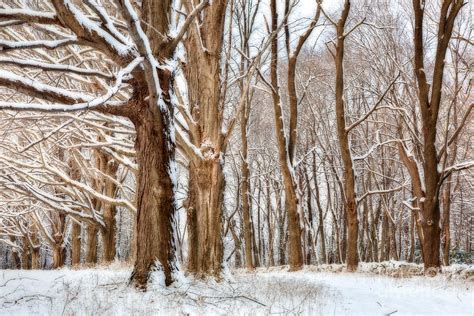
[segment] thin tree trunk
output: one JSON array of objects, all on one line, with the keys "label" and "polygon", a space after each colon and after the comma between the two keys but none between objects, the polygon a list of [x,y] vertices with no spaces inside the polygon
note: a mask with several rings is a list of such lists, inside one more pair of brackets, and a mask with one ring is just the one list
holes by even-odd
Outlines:
[{"label": "thin tree trunk", "polygon": [[344,181],[345,211],[347,218],[347,245],[346,256],[347,270],[350,272],[357,270],[359,260],[358,255],[358,219],[355,188],[355,181],[352,158],[351,156],[348,133],[346,129],[345,116],[344,91],[344,70],[343,66],[344,56],[345,25],[350,9],[350,2],[346,0],[341,17],[337,23],[337,39],[335,59],[336,67],[336,78],[335,82],[336,98],[336,115],[337,131],[339,139],[339,147],[343,162]]},{"label": "thin tree trunk", "polygon": [[[318,184],[316,164],[316,155],[313,151],[313,180],[315,189],[315,193],[316,203],[318,208],[318,212],[319,224],[318,228],[321,246],[321,258],[322,262],[327,264],[328,262],[326,247],[326,238],[325,233],[324,222],[323,209],[322,209],[320,193]],[[328,190],[328,196],[330,193]],[[329,185],[328,188],[329,190]]]},{"label": "thin tree trunk", "polygon": [[[285,130],[283,120],[281,97],[279,92],[278,75],[278,37],[275,35],[271,45],[271,73],[272,95],[274,111],[274,116],[278,146],[279,159],[281,172],[282,174],[285,192],[285,207],[288,213],[288,238],[289,242],[288,259],[291,271],[300,270],[303,264],[303,257],[301,239],[301,233],[299,207],[299,203],[297,193],[297,187],[289,151],[292,146],[289,146],[285,137]],[[277,31],[278,17],[276,0],[271,0],[272,24],[272,32]]]},{"label": "thin tree trunk", "polygon": [[269,265],[271,266],[275,266],[274,251],[273,247],[274,239],[274,229],[273,225],[272,216],[273,209],[271,203],[270,182],[270,181],[267,177],[266,183],[266,187],[267,203],[266,201],[267,211],[268,243],[268,247]]},{"label": "thin tree trunk", "polygon": [[249,180],[250,172],[248,164],[248,137],[247,132],[248,126],[248,112],[247,107],[249,106],[246,101],[246,107],[241,112],[240,120],[241,138],[242,145],[241,150],[241,155],[242,159],[241,166],[241,171],[242,175],[241,184],[242,211],[243,219],[244,239],[245,257],[246,266],[248,270],[252,270],[255,268],[252,256],[252,235],[250,217],[249,196],[250,192],[249,188],[250,188]]}]

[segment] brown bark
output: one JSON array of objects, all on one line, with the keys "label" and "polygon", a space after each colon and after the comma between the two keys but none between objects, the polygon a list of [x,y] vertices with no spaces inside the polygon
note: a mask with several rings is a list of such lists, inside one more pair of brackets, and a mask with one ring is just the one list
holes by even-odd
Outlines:
[{"label": "brown bark", "polygon": [[[71,223],[72,228],[71,229],[71,264],[74,266],[80,264],[81,258],[81,232],[82,228],[81,223],[79,223],[74,219]],[[68,163],[69,168],[68,172],[72,180],[79,181],[81,180],[81,175],[80,168],[74,158],[74,156],[70,156]]]},{"label": "brown bark", "polygon": [[[173,283],[173,273],[177,268],[175,264],[175,246],[174,241],[175,215],[176,209],[174,191],[174,181],[171,177],[172,167],[170,163],[174,156],[174,147],[169,145],[169,136],[173,116],[167,117],[161,113],[158,107],[143,101],[139,115],[133,118],[137,134],[136,143],[137,158],[139,166],[137,185],[137,257],[131,278],[137,287],[146,289],[150,271],[156,266],[163,271],[165,278],[165,285]],[[161,75],[161,85],[170,84],[171,77]],[[169,91],[170,87],[162,87],[163,91]]]},{"label": "brown bark", "polygon": [[309,224],[307,230],[307,235],[306,258],[306,264],[311,264],[311,260],[314,248],[313,247],[313,235],[314,231],[313,214],[313,207],[311,202],[312,198],[311,189],[310,183],[308,175],[308,171],[305,167],[302,172],[304,173],[305,180],[306,184],[306,190],[307,196],[306,201],[307,203],[308,221]]},{"label": "brown bark", "polygon": [[240,238],[235,230],[236,225],[234,219],[229,225],[229,228],[231,233],[234,240],[235,248],[234,252],[235,254],[235,267],[239,269],[242,265],[241,243],[241,238]]},{"label": "brown bark", "polygon": [[445,188],[443,192],[443,205],[444,207],[442,228],[443,230],[443,264],[447,266],[450,264],[450,223],[451,201],[451,183],[449,177]]},{"label": "brown bark", "polygon": [[390,245],[391,247],[390,241],[389,230],[389,225],[390,225],[388,216],[385,211],[384,213],[383,211],[382,227],[381,250],[380,260],[382,261],[386,261],[390,259],[389,254],[390,256]]},{"label": "brown bark", "polygon": [[279,239],[278,240],[278,264],[283,266],[286,262],[286,255],[285,257],[286,249],[286,236],[285,225],[286,213],[282,205],[281,189],[276,180],[273,181],[273,186],[275,194],[276,202],[276,207],[278,235]]},{"label": "brown bark", "polygon": [[38,235],[38,233],[36,225],[34,225],[32,230],[31,237],[31,243],[32,241],[31,248],[31,269],[39,269],[40,250],[40,246],[41,244]]},{"label": "brown bark", "polygon": [[22,246],[21,265],[21,269],[27,270],[30,269],[30,260],[31,256],[29,244],[28,239],[25,235],[22,239]]},{"label": "brown bark", "polygon": [[248,137],[247,133],[249,113],[249,105],[247,101],[245,108],[241,111],[240,120],[241,140],[242,144],[241,151],[241,171],[242,175],[241,184],[242,211],[243,219],[244,239],[245,259],[247,269],[252,270],[255,268],[252,256],[252,243],[251,245],[252,235],[250,217],[249,195],[250,193],[250,180],[249,182],[250,171],[248,163]]},{"label": "brown bark", "polygon": [[336,119],[340,153],[343,161],[345,214],[347,218],[347,245],[346,256],[347,270],[351,272],[357,270],[359,260],[357,247],[358,237],[358,219],[355,188],[355,180],[353,166],[350,149],[348,133],[346,129],[344,95],[344,70],[343,65],[344,57],[345,25],[349,14],[350,6],[350,1],[346,0],[343,11],[340,18],[337,23],[337,38],[335,58],[336,70],[336,80],[335,84],[336,96]]},{"label": "brown bark", "polygon": [[[136,193],[137,212],[136,229],[136,260],[130,280],[137,288],[146,289],[150,273],[155,268],[163,272],[166,286],[174,281],[173,276],[177,268],[176,264],[175,221],[176,206],[175,199],[175,142],[173,134],[174,128],[174,109],[175,105],[172,100],[174,73],[168,69],[162,68],[158,69],[150,57],[146,57],[143,63],[143,73],[136,76],[135,90],[130,103],[131,111],[128,116],[134,124],[136,132],[135,148],[137,153],[138,171]],[[144,0],[142,4],[142,12],[141,19],[145,22],[140,25],[146,34],[149,41],[150,51],[135,18],[124,8],[123,13],[126,19],[133,39],[141,56],[148,56],[151,52],[159,63],[173,58],[176,45],[172,40],[156,35],[169,33],[172,4],[171,0],[156,1]],[[111,249],[115,243],[112,233],[109,239]],[[108,233],[113,231],[114,227],[109,227]],[[111,222],[114,216],[109,216]]]},{"label": "brown bark", "polygon": [[[326,237],[324,223],[324,218],[319,188],[317,176],[317,170],[316,155],[313,150],[313,180],[315,189],[314,192],[315,192],[316,204],[318,208],[318,230],[320,239],[321,247],[321,261],[327,264],[328,262],[326,247]],[[329,190],[327,194],[330,194]]]},{"label": "brown bark", "polygon": [[57,269],[62,267],[64,264],[65,257],[64,254],[64,246],[63,248],[61,244],[54,244],[52,248],[53,265],[53,269]]},{"label": "brown bark", "polygon": [[272,217],[273,209],[271,203],[270,182],[269,178],[267,178],[265,183],[266,185],[266,197],[267,199],[266,204],[267,216],[268,238],[268,252],[269,260],[268,265],[270,266],[274,266],[275,264],[274,253],[274,226]]},{"label": "brown bark", "polygon": [[72,266],[80,264],[81,258],[81,232],[82,228],[81,224],[75,221],[72,222],[71,239],[71,262]]},{"label": "brown bark", "polygon": [[[271,44],[271,75],[272,95],[274,112],[275,128],[275,133],[277,138],[279,159],[280,167],[283,179],[285,194],[285,205],[288,215],[288,238],[289,242],[288,259],[291,271],[300,270],[303,264],[303,258],[300,221],[299,204],[297,193],[297,186],[295,176],[293,170],[291,158],[289,151],[290,147],[285,137],[285,133],[281,100],[278,83],[278,37],[274,37]],[[278,17],[276,0],[271,0],[271,10],[272,18],[271,27],[272,32],[277,32]]]},{"label": "brown bark", "polygon": [[[103,208],[103,218],[105,226],[101,231],[102,235],[103,251],[103,258],[104,262],[110,262],[114,260],[116,253],[116,229],[117,231],[116,222],[116,205],[105,204]],[[109,180],[106,180],[104,194],[110,197],[115,198],[117,184]],[[106,174],[113,178],[117,177],[116,176],[116,172],[118,168],[118,164],[108,160]]]},{"label": "brown bark", "polygon": [[255,232],[255,225],[253,221],[253,219],[251,219],[252,225],[252,249],[253,259],[256,267],[260,267],[261,265],[259,253],[259,248],[257,244],[257,235]]},{"label": "brown bark", "polygon": [[201,162],[199,167],[190,167],[189,194],[190,207],[187,214],[191,216],[188,222],[189,244],[190,250],[189,255],[188,270],[200,278],[209,275],[220,277],[222,266],[223,252],[222,235],[222,199],[224,180],[223,178],[222,167],[219,161],[210,160]]},{"label": "brown bark", "polygon": [[93,224],[89,224],[86,231],[87,235],[87,246],[85,262],[88,264],[93,264],[97,263],[97,234],[98,230],[97,226]]},{"label": "brown bark", "polygon": [[66,250],[64,246],[64,236],[66,225],[66,215],[61,213],[60,212],[55,220],[53,227],[53,238],[51,246],[53,254],[53,269],[57,269],[62,267],[64,265],[65,261],[66,254]]},{"label": "brown bark", "polygon": [[421,211],[423,215],[421,222],[423,233],[423,258],[425,269],[434,268],[438,269],[440,265],[440,254],[441,232],[439,225],[440,218],[439,197],[439,192],[441,184],[438,168],[438,157],[435,145],[439,110],[441,102],[441,96],[446,53],[452,34],[455,19],[465,2],[461,0],[444,0],[441,6],[438,29],[436,53],[431,88],[427,80],[427,76],[424,64],[423,29],[424,8],[419,0],[413,0],[413,10],[415,18],[414,38],[413,40],[415,49],[414,60],[414,65],[418,88],[418,103],[421,113],[423,130],[423,171],[426,197]]},{"label": "brown bark", "polygon": [[424,240],[422,244],[425,269],[433,268],[440,269],[440,256],[441,230],[439,226],[440,217],[439,194],[441,183],[438,168],[438,156],[436,148],[436,142],[438,115],[441,103],[442,87],[446,53],[452,34],[455,19],[464,4],[463,0],[444,0],[441,5],[437,38],[437,45],[431,87],[428,83],[424,62],[423,31],[424,5],[418,0],[413,0],[414,22],[414,68],[418,86],[418,104],[420,109],[422,120],[423,150],[423,173],[425,188],[425,198],[421,212],[423,216],[421,223]]},{"label": "brown bark", "polygon": [[[129,4],[121,0],[116,1],[116,6],[127,23],[129,34],[135,45],[122,44],[129,46],[126,51],[118,51],[116,47],[126,47],[113,44],[108,40],[111,36],[103,22],[95,26],[104,28],[100,33],[85,26],[92,21],[78,19],[73,9],[80,11],[73,3],[66,3],[60,0],[51,0],[61,25],[78,38],[73,44],[84,43],[109,57],[109,61],[115,61],[117,68],[124,67],[141,55],[144,60],[132,73],[132,80],[130,86],[134,89],[131,100],[124,106],[112,106],[102,105],[93,109],[101,112],[129,117],[135,125],[137,137],[136,144],[137,158],[139,165],[137,191],[137,259],[131,279],[141,288],[145,288],[150,270],[158,258],[165,274],[166,284],[170,284],[172,280],[171,274],[175,267],[174,243],[173,238],[174,216],[176,209],[174,198],[174,153],[175,143],[173,137],[174,106],[171,100],[173,74],[168,67],[157,67],[155,61],[162,64],[173,58],[175,47],[183,36],[173,39],[168,36],[170,28],[172,0],[155,1],[147,0],[140,1],[140,17],[135,16],[136,12]],[[53,102],[73,104],[83,100],[79,97],[63,96],[51,89],[43,93],[31,85],[25,92]],[[53,247],[56,266],[62,261],[61,251],[64,230],[58,230],[54,232],[55,241]],[[89,259],[96,262],[96,227],[90,230],[92,254]],[[142,27],[147,36],[143,36]]]},{"label": "brown bark", "polygon": [[[200,155],[189,157],[188,214],[193,217],[188,221],[189,247],[193,250],[189,252],[188,270],[199,277],[210,275],[220,278],[223,258],[222,228],[223,218],[222,209],[223,193],[225,182],[223,171],[224,154],[227,140],[222,131],[223,119],[223,113],[221,99],[221,58],[222,53],[225,15],[227,0],[217,0],[207,7],[198,19],[199,27],[191,27],[184,42],[188,60],[183,72],[188,80],[188,99],[191,106],[191,114],[195,123],[190,129],[190,141],[200,151]],[[191,12],[196,1],[189,0],[184,3],[187,10]]]},{"label": "brown bark", "polygon": [[[101,233],[103,250],[103,262],[108,263],[114,260],[116,253],[116,233],[117,229],[116,224],[116,220],[117,206],[103,202],[97,204],[96,208],[101,209],[103,218],[104,226],[101,226],[100,233]],[[99,179],[97,179],[95,184],[96,190],[111,198],[116,198],[116,194],[117,184],[109,179],[117,179],[117,172],[119,165],[118,163],[114,161],[110,155],[100,150],[95,151],[97,168],[104,174],[109,177],[104,176]],[[101,137],[99,141],[104,141]]]}]

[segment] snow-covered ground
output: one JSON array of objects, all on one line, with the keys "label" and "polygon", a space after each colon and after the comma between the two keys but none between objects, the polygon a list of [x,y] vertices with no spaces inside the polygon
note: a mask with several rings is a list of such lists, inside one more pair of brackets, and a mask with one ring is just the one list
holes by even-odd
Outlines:
[{"label": "snow-covered ground", "polygon": [[379,275],[319,272],[306,270],[292,273],[275,270],[268,271],[261,269],[255,272],[234,271],[232,276],[227,280],[219,283],[212,281],[206,282],[184,279],[167,289],[161,284],[157,273],[148,292],[139,292],[127,286],[130,268],[115,268],[101,269],[38,271],[5,270],[0,272],[0,315],[181,315],[185,314],[200,315],[220,315],[224,314],[247,315],[279,314],[330,315],[401,315],[414,314],[437,315],[474,315],[474,307],[473,282],[462,280],[447,280],[443,275],[432,278],[420,276],[409,278],[396,278]]}]

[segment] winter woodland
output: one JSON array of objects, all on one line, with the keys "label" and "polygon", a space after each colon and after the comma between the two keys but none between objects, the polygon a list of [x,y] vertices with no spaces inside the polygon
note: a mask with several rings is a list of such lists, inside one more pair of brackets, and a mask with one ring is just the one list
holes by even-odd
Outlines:
[{"label": "winter woodland", "polygon": [[0,291],[0,314],[94,315],[98,314],[321,314],[472,313],[474,182],[473,69],[474,53],[473,2],[469,0],[351,0],[0,0]]}]

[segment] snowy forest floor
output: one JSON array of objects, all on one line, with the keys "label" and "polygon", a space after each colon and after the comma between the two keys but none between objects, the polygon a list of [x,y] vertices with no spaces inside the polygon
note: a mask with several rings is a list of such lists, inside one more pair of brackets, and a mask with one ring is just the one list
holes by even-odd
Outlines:
[{"label": "snowy forest floor", "polygon": [[[267,314],[300,315],[404,315],[411,314],[448,315],[474,315],[474,282],[470,278],[453,277],[453,271],[473,271],[473,266],[448,268],[450,272],[434,277],[416,276],[406,277],[384,275],[388,267],[366,264],[361,266],[361,272],[352,274],[343,272],[336,273],[327,271],[339,271],[341,266],[310,266],[299,272],[288,272],[282,267],[266,269],[262,268],[251,273],[240,270],[233,271],[231,276],[221,282],[210,281],[206,282],[183,278],[167,289],[159,279],[159,272],[155,272],[148,292],[139,292],[127,285],[131,269],[115,265],[105,268],[72,270],[68,268],[46,271],[5,270],[0,272],[0,315],[156,315],[211,314],[254,315]],[[390,264],[391,269],[400,268],[398,264]]]}]

